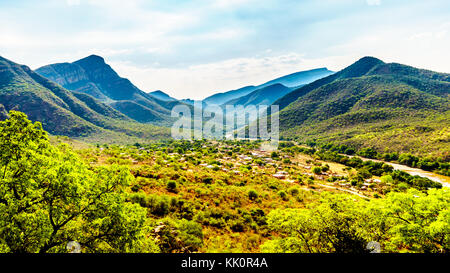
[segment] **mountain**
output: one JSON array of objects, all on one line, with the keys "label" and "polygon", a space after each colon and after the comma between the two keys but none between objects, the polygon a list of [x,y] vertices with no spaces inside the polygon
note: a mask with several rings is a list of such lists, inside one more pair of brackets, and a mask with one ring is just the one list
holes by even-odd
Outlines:
[{"label": "mountain", "polygon": [[257,89],[259,89],[255,86],[247,86],[238,89],[225,92],[221,93],[215,93],[215,94],[204,99],[203,102],[207,104],[217,105],[221,105],[229,101],[246,95]]},{"label": "mountain", "polygon": [[334,73],[326,68],[317,69],[302,71],[291,74],[272,80],[260,85],[256,86],[247,86],[242,88],[221,93],[217,93],[204,99],[203,101],[209,104],[214,104],[221,105],[229,101],[249,94],[254,91],[262,88],[268,86],[278,83],[282,84],[287,87],[296,87],[304,85],[314,81],[321,78],[325,77]]},{"label": "mountain", "polygon": [[160,90],[158,90],[156,91],[150,92],[149,94],[154,97],[160,100],[165,101],[177,101],[176,99],[171,97],[167,94]]},{"label": "mountain", "polygon": [[90,141],[101,140],[110,141],[120,139],[124,140],[141,137],[151,138],[168,136],[168,130],[155,126],[139,124],[110,106],[84,93],[72,92],[36,73],[26,66],[15,63],[0,56],[0,116],[4,119],[6,111],[15,110],[26,113],[31,120],[40,121],[43,125],[44,129],[55,135],[64,135],[74,137],[89,137]]},{"label": "mountain", "polygon": [[328,76],[319,79],[299,88],[298,88],[273,103],[280,106],[278,108],[282,109],[299,98],[301,96],[307,93],[312,90],[324,85],[332,82],[339,79],[343,79],[347,78],[363,76],[365,74],[372,68],[378,64],[384,63],[380,60],[372,57],[364,57],[348,67],[338,72]]},{"label": "mountain", "polygon": [[350,145],[354,147],[374,147],[383,152],[384,150],[409,152],[449,157],[450,125],[450,74],[440,73],[395,63],[387,63],[372,57],[364,57],[348,67],[332,75],[309,84],[291,92],[274,103],[285,107],[279,113],[281,136],[288,139],[296,139],[302,142],[330,142]]},{"label": "mountain", "polygon": [[316,80],[330,75],[334,73],[326,68],[320,68],[304,71],[298,72],[287,75],[270,81],[258,87],[263,87],[271,85],[278,83],[285,85],[284,86],[292,88],[301,86],[312,82]]},{"label": "mountain", "polygon": [[[96,55],[92,55],[71,63],[59,63],[44,66],[36,70],[37,73],[69,90],[90,95],[99,100],[110,105],[124,114],[134,119],[136,118],[136,109],[129,108],[138,105],[140,108],[145,109],[145,118],[137,118],[138,121],[146,120],[148,122],[159,124],[167,123],[170,119],[170,111],[174,101],[160,98],[162,92],[158,92],[153,95],[144,92],[131,83],[128,79],[120,77],[105,61],[102,57]],[[148,118],[153,116],[154,119]]]},{"label": "mountain", "polygon": [[291,89],[279,83],[275,83],[277,84],[270,85],[256,90],[247,95],[228,101],[223,105],[241,105],[245,106],[252,105],[263,105],[270,106],[274,101],[290,92]]}]

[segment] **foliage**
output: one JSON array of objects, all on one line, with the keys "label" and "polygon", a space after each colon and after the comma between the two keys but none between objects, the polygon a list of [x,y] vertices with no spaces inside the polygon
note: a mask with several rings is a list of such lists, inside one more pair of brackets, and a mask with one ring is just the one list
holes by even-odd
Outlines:
[{"label": "foliage", "polygon": [[379,199],[368,202],[357,200],[341,195],[325,195],[320,205],[307,209],[277,209],[268,214],[268,223],[270,228],[282,234],[281,238],[273,239],[264,243],[261,248],[263,252],[307,252],[311,253],[324,252],[331,252],[346,253],[351,252],[364,253],[368,242],[375,241],[380,243],[384,252],[408,251],[413,252],[448,252],[450,247],[450,219],[449,214],[450,192],[446,190],[431,190],[426,194],[412,189],[405,193],[390,193],[386,199]]},{"label": "foliage", "polygon": [[109,168],[103,167],[95,171],[90,170],[67,146],[53,147],[49,144],[47,135],[38,122],[33,124],[22,113],[11,111],[9,119],[0,123],[0,139],[2,180],[0,186],[0,245],[12,252],[64,252],[66,243],[74,240],[79,242],[85,251],[93,251],[122,252],[132,248],[134,242],[139,238],[144,219],[144,212],[140,207],[125,202],[125,198],[121,193],[124,187],[128,186],[132,178],[127,169],[115,166]]}]

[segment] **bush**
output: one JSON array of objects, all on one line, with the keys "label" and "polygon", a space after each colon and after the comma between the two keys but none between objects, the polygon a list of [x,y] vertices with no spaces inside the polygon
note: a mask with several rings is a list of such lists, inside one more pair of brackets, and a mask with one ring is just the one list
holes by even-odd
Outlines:
[{"label": "bush", "polygon": [[284,201],[287,201],[288,199],[288,197],[285,191],[279,191],[278,194]]},{"label": "bush", "polygon": [[322,173],[322,168],[317,166],[313,168],[312,171],[314,174],[318,175]]},{"label": "bush", "polygon": [[176,181],[170,180],[169,182],[168,180],[166,187],[168,191],[173,192],[177,192],[177,185]]},{"label": "bush", "polygon": [[258,193],[254,190],[253,189],[248,191],[248,196],[250,200],[254,200],[258,198]]},{"label": "bush", "polygon": [[299,194],[299,188],[294,186],[295,187],[290,187],[288,190],[289,193],[293,196],[295,196]]},{"label": "bush", "polygon": [[206,177],[202,179],[203,183],[208,184],[212,184],[213,180],[213,178],[211,177]]}]

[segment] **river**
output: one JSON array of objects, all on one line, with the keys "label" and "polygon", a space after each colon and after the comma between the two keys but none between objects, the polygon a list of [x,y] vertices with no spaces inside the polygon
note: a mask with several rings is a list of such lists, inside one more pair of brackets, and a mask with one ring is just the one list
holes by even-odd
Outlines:
[{"label": "river", "polygon": [[[433,181],[440,183],[445,187],[450,187],[450,177],[449,177],[420,169],[416,168],[414,168],[404,165],[388,162],[387,162],[380,160],[365,158],[358,156],[359,157],[364,161],[366,161],[370,160],[376,162],[382,162],[390,165],[396,170],[400,170],[410,174],[411,175],[415,175],[427,178]],[[353,156],[348,156],[351,157]]]}]

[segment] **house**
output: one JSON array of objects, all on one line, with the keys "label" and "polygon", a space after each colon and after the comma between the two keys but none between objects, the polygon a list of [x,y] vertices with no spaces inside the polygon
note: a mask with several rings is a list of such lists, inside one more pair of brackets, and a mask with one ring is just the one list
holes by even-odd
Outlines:
[{"label": "house", "polygon": [[272,175],[272,176],[279,179],[285,179],[286,177],[286,175],[281,174],[277,173],[275,174]]}]

